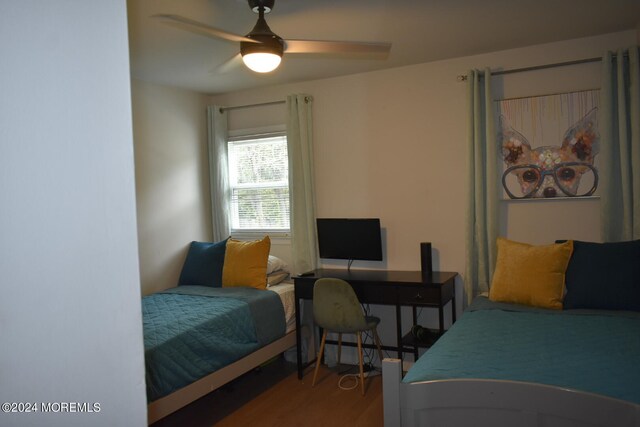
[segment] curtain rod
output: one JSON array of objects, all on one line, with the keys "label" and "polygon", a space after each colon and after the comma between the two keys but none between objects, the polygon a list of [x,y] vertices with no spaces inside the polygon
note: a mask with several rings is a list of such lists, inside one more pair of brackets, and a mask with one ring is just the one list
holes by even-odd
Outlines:
[{"label": "curtain rod", "polygon": [[285,103],[285,100],[278,100],[280,101],[275,101],[260,103],[243,105],[227,107],[221,107],[220,110],[221,113],[228,111],[239,109],[251,108],[256,107],[283,104]]},{"label": "curtain rod", "polygon": [[[491,73],[491,77],[501,75],[530,71],[566,66],[582,64],[586,63],[599,62],[603,61],[601,57],[596,57],[592,58],[589,58],[571,61],[561,62],[549,64],[519,68],[515,69],[492,71]],[[466,81],[468,77],[467,75],[458,75],[457,78],[458,81]],[[623,55],[628,57],[628,52]],[[612,58],[616,57],[615,53]]]}]

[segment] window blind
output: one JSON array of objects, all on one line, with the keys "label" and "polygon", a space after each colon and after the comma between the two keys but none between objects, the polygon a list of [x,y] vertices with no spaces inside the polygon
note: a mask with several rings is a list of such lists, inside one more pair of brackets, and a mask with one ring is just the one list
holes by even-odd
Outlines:
[{"label": "window blind", "polygon": [[262,230],[273,230],[284,231],[289,230],[289,194],[287,144],[285,135],[272,135],[259,137],[248,137],[229,141],[229,167],[231,194],[231,225],[232,231]]}]

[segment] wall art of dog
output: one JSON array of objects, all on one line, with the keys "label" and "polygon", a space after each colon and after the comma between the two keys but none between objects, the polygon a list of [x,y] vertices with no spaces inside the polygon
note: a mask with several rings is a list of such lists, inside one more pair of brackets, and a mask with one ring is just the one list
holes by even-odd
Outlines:
[{"label": "wall art of dog", "polygon": [[500,116],[500,131],[498,136],[502,157],[506,165],[502,178],[502,183],[506,193],[512,199],[567,197],[584,197],[592,195],[596,191],[598,183],[598,172],[594,165],[594,160],[599,151],[599,136],[597,128],[597,108],[594,108],[567,130],[560,145],[549,145],[532,148],[527,139],[510,125],[504,116]]}]

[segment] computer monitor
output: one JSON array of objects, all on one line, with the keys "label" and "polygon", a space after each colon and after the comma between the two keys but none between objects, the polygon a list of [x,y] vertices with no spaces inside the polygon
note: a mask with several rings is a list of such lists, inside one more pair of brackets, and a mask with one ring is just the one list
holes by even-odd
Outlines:
[{"label": "computer monitor", "polygon": [[317,225],[319,254],[320,258],[331,259],[364,260],[383,261],[380,222],[379,218],[317,218]]}]

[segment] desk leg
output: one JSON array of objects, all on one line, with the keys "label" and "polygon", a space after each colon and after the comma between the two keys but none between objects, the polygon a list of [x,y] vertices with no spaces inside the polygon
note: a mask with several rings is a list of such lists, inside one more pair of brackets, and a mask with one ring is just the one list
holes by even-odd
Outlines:
[{"label": "desk leg", "polygon": [[452,324],[456,322],[456,310],[455,295],[451,300],[451,306],[452,320]]},{"label": "desk leg", "polygon": [[301,349],[302,348],[301,343],[301,328],[300,305],[300,299],[296,298],[295,314],[296,328],[296,346],[297,344],[296,353],[297,363],[298,379],[301,380],[303,376],[302,356]]},{"label": "desk leg", "polygon": [[[417,325],[418,323],[417,311],[416,306],[412,306],[413,324],[413,325]],[[414,361],[417,361],[419,352],[417,343],[415,341],[414,343]]]},{"label": "desk leg", "polygon": [[442,304],[442,302],[439,307],[439,330],[440,334],[444,333],[444,308]]},{"label": "desk leg", "polygon": [[401,307],[400,305],[396,305],[396,315],[397,337],[397,342],[398,360],[399,358],[402,362],[402,337],[401,314]]}]

